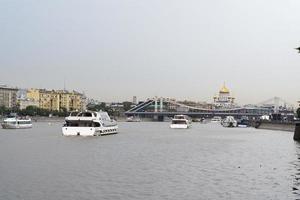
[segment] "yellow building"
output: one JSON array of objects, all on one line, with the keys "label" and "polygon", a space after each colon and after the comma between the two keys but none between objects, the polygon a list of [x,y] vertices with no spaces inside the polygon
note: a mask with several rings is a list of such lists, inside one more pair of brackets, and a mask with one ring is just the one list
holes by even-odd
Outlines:
[{"label": "yellow building", "polygon": [[60,97],[60,108],[64,107],[65,108],[69,111],[73,111],[76,110],[80,111],[81,110],[85,110],[85,100],[84,95],[75,91],[72,91],[72,92],[61,90],[63,91],[56,91],[59,93]]},{"label": "yellow building", "polygon": [[39,89],[32,89],[34,88],[27,90],[27,94],[26,97],[31,100],[37,102],[39,102],[40,96],[39,96],[40,94]]},{"label": "yellow building", "polygon": [[39,102],[39,108],[41,108],[54,111],[59,111],[63,109],[64,107],[67,111],[71,111],[75,110],[80,111],[85,110],[85,98],[83,94],[74,91],[70,92],[65,90],[55,90],[35,89],[31,89],[27,91],[27,98],[32,100],[35,101]]},{"label": "yellow building", "polygon": [[59,94],[55,91],[54,90],[50,91],[46,90],[40,90],[39,99],[39,107],[43,109],[54,111],[58,111],[60,110],[60,106],[59,102],[60,98]]}]

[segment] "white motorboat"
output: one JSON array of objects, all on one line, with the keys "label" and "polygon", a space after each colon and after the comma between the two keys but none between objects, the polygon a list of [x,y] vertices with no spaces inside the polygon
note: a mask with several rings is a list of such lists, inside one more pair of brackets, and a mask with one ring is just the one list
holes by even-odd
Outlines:
[{"label": "white motorboat", "polygon": [[172,120],[170,127],[170,128],[179,129],[186,129],[191,127],[191,121],[188,116],[184,115],[175,115],[173,119]]},{"label": "white motorboat", "polygon": [[30,118],[26,117],[17,117],[16,115],[12,116],[12,115],[4,119],[2,123],[1,124],[3,129],[19,129],[32,128],[32,123]]},{"label": "white motorboat", "polygon": [[217,122],[221,122],[222,120],[223,119],[219,116],[214,116],[211,120],[211,122],[215,122],[213,123]]},{"label": "white motorboat", "polygon": [[62,131],[64,136],[98,136],[112,134],[116,134],[117,132],[118,127],[116,121],[110,119],[110,118],[107,112],[102,112],[84,111],[86,112],[75,113],[71,113],[70,116],[66,117],[64,126],[62,127]]},{"label": "white motorboat", "polygon": [[237,127],[238,123],[237,122],[234,118],[233,116],[228,116],[221,122],[222,126],[227,127]]},{"label": "white motorboat", "polygon": [[131,116],[127,118],[126,121],[127,122],[141,122],[141,119],[138,117]]}]

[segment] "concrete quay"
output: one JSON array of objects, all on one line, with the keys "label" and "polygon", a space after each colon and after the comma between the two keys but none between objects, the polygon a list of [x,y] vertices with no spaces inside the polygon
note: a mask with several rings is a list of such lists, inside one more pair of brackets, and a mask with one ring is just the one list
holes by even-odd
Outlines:
[{"label": "concrete quay", "polygon": [[262,129],[273,130],[283,131],[294,132],[295,130],[295,122],[277,122],[259,121],[260,122],[255,122],[255,124],[253,126],[258,129]]}]

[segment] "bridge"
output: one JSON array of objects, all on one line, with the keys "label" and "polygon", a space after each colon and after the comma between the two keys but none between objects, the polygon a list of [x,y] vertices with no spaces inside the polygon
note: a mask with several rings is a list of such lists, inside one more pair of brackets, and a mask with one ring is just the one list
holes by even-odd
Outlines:
[{"label": "bridge", "polygon": [[[206,118],[210,118],[214,116],[219,116],[224,117],[229,115],[238,118],[245,116],[253,118],[257,118],[263,115],[268,115],[274,113],[278,113],[283,110],[290,112],[289,110],[293,110],[290,104],[278,97],[276,97],[254,105],[250,105],[242,107],[227,108],[219,109],[210,108],[198,106],[193,106],[184,104],[173,99],[160,97],[160,98],[155,97],[148,100],[137,105],[126,112],[125,113],[126,116],[135,116],[151,118],[157,118],[158,120],[162,120],[166,117],[172,117],[175,115],[182,114],[187,115],[193,118],[200,118],[204,117]],[[282,109],[287,108],[289,109]]]}]

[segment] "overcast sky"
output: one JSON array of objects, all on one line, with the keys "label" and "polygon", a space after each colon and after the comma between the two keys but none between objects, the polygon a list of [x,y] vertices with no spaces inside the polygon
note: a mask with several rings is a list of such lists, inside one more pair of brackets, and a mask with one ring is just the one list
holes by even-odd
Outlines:
[{"label": "overcast sky", "polygon": [[212,101],[212,97],[220,88],[224,80],[239,104],[257,103],[274,96],[279,96],[294,104],[300,98],[300,56],[294,48],[300,46],[300,0],[294,0],[180,0],[62,0],[41,1],[37,0],[0,0],[0,83],[23,88],[33,88],[62,89],[66,79],[66,88],[85,92],[88,97],[104,101],[116,101],[131,100],[134,94],[140,100],[149,97],[160,96],[203,101]]}]

